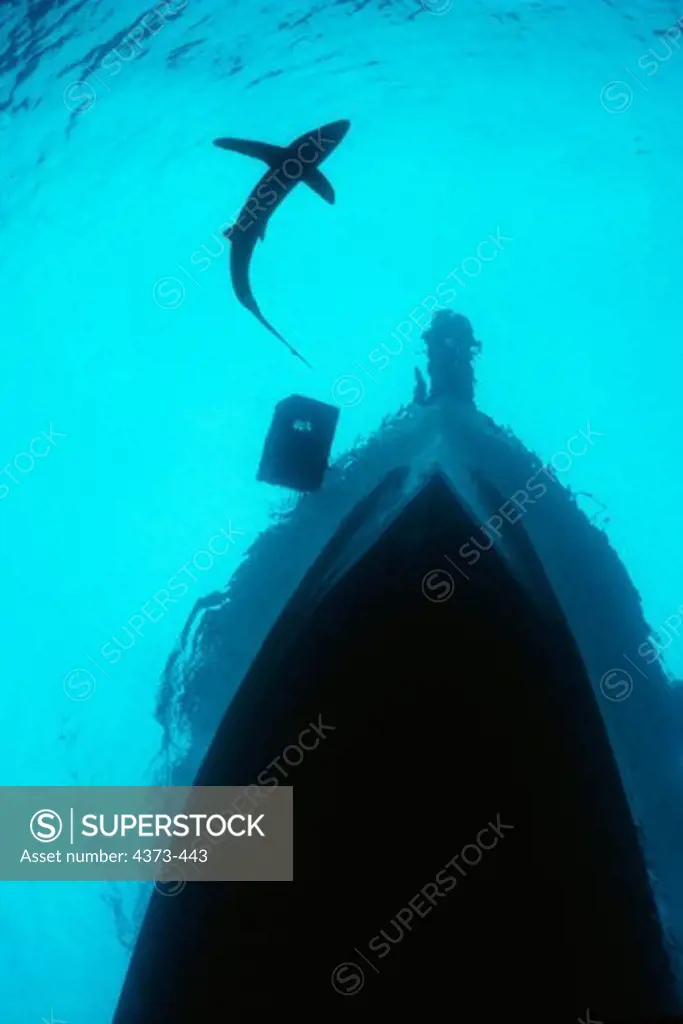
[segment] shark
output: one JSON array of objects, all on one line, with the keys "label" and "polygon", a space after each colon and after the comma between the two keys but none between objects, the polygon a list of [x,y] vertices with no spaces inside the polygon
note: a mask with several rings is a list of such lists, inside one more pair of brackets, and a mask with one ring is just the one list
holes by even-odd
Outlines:
[{"label": "shark", "polygon": [[251,192],[235,221],[223,234],[231,243],[230,260],[231,281],[238,301],[248,310],[299,359],[312,369],[311,364],[267,321],[255,300],[250,283],[250,266],[253,253],[258,241],[263,241],[270,217],[283,201],[299,183],[304,183],[329,204],[335,204],[335,193],[332,185],[319,168],[323,161],[335,150],[350,128],[350,120],[339,120],[305,133],[286,146],[279,146],[257,141],[228,137],[213,140],[213,144],[222,149],[259,159],[267,164],[268,169]]}]

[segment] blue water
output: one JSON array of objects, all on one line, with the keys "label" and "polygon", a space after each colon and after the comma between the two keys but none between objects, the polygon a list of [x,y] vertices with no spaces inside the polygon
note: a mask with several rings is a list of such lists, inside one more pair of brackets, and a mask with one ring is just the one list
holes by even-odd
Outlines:
[{"label": "blue water", "polygon": [[[600,512],[601,524],[631,573],[672,680],[683,676],[681,508],[680,293],[683,235],[680,202],[681,137],[678,120],[683,74],[682,6],[671,2],[554,5],[470,0],[359,0],[333,3],[184,0],[154,8],[131,2],[14,2],[0,7],[0,194],[3,400],[0,409],[0,552],[3,591],[1,782],[5,784],[138,784],[155,776],[162,734],[154,713],[161,672],[196,601],[219,592],[286,495],[254,482],[262,444],[276,401],[295,391],[343,406],[334,453],[339,456],[412,396],[414,367],[426,365],[417,325],[427,326],[430,295],[470,318],[484,347],[478,363],[478,404],[547,460],[588,422],[600,438],[568,471],[566,481]],[[111,1018],[146,893],[133,886],[4,883],[0,888],[0,1004],[5,1021],[99,1024]],[[298,188],[277,212],[254,258],[253,288],[266,316],[315,366],[308,371],[235,302],[219,230],[239,209],[261,170],[252,160],[211,147],[215,136],[233,135],[285,144],[310,128],[347,117],[353,128],[324,167],[338,194],[334,208]],[[671,927],[683,943],[683,912]]]}]

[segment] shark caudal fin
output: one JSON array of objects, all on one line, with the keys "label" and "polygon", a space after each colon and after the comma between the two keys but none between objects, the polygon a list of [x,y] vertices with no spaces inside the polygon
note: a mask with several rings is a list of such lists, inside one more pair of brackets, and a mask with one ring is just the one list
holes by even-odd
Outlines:
[{"label": "shark caudal fin", "polygon": [[259,311],[255,314],[262,324],[289,349],[291,353],[305,364],[309,369],[313,369],[310,363],[274,328],[268,322]]},{"label": "shark caudal fin", "polygon": [[240,299],[245,308],[249,310],[267,330],[275,336],[293,355],[304,363],[309,369],[313,369],[312,365],[307,361],[303,355],[290,344],[266,319],[257,304],[251,296],[248,300]]},{"label": "shark caudal fin", "polygon": [[265,326],[282,342],[293,355],[304,363],[309,369],[313,369],[312,365],[307,361],[305,357],[288,342],[273,328],[264,320],[262,320]]}]

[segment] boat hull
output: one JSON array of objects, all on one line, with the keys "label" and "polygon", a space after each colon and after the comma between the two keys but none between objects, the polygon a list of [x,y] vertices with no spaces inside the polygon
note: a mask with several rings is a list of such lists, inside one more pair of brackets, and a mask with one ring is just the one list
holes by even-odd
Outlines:
[{"label": "boat hull", "polygon": [[[196,780],[200,785],[246,785],[268,776],[295,788],[295,882],[287,884],[190,883],[176,898],[153,894],[117,1011],[116,1022],[220,1020],[231,1011],[313,1013],[320,1019],[339,1012],[421,1013],[446,1008],[458,1018],[575,1021],[589,1009],[598,1020],[643,1018],[676,1010],[676,995],[638,838],[597,701],[571,632],[530,544],[524,550],[527,581],[521,584],[497,549],[486,553],[467,579],[454,567],[445,575],[444,554],[457,551],[477,527],[445,478],[436,473],[370,544],[354,547],[365,520],[362,508],[344,523],[307,575],[274,626],[231,703]],[[299,757],[298,737],[314,723],[320,743]]]}]

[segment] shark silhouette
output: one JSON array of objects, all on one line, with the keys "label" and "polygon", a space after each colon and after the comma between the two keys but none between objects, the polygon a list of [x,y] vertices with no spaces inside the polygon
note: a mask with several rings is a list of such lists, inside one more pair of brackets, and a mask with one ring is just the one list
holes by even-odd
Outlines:
[{"label": "shark silhouette", "polygon": [[323,126],[297,138],[287,148],[256,141],[232,138],[214,139],[214,146],[263,160],[270,167],[251,192],[234,224],[223,233],[231,242],[230,270],[233,287],[238,300],[246,308],[297,357],[310,367],[306,359],[265,319],[252,293],[249,277],[250,261],[258,239],[263,240],[269,217],[299,182],[303,182],[330,204],[335,204],[335,195],[332,185],[318,167],[342,140],[350,127],[350,120],[341,120]]}]

